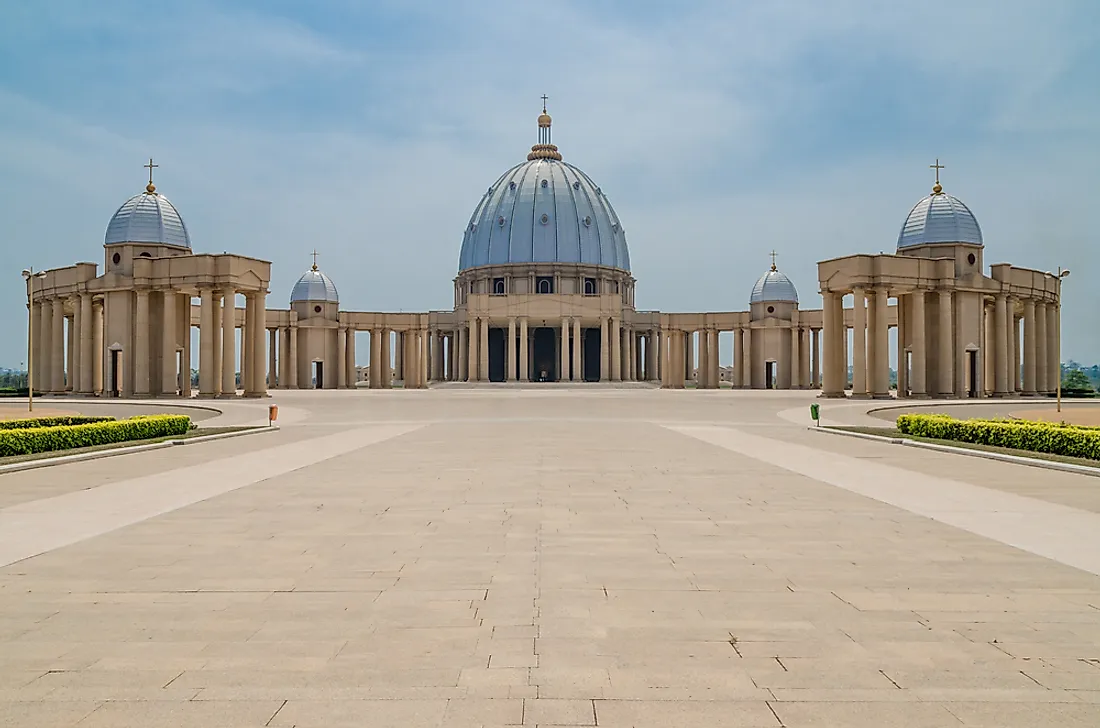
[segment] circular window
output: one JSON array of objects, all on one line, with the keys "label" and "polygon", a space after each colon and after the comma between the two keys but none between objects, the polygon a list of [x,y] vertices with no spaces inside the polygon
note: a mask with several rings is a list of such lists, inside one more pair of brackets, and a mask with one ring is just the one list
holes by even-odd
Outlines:
[{"label": "circular window", "polygon": [[504,217],[505,216],[501,216],[499,217],[498,218],[498,222],[499,226],[503,227],[504,226],[506,221]]},{"label": "circular window", "polygon": [[774,306],[768,306],[766,310],[767,310],[767,313],[772,314],[775,312]]},{"label": "circular window", "polygon": [[969,264],[974,265],[976,261],[976,256],[972,253],[967,256],[967,260]]},{"label": "circular window", "polygon": [[580,183],[579,181],[575,181],[573,184],[573,188],[576,190],[579,190],[580,188]]},{"label": "circular window", "polygon": [[591,225],[591,217],[587,215],[584,219],[584,223],[586,227]]},{"label": "circular window", "polygon": [[510,181],[509,187],[511,190],[515,190],[516,188],[516,184],[513,180],[511,183]]},{"label": "circular window", "polygon": [[544,213],[541,217],[540,219],[542,224],[547,224],[549,220],[549,216],[548,215]]},{"label": "circular window", "polygon": [[317,313],[321,313],[322,311],[322,306],[320,305],[315,305],[314,308],[314,312]]},{"label": "circular window", "polygon": [[112,257],[112,262],[115,264],[119,264],[121,259],[120,253],[114,253]]},{"label": "circular window", "polygon": [[541,182],[541,187],[546,188],[548,187],[548,180],[544,179]]}]

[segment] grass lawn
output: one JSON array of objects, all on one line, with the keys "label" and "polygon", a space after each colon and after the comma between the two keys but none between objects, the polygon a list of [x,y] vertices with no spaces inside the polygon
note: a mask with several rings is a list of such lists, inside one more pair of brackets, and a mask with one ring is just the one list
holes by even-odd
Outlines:
[{"label": "grass lawn", "polygon": [[827,428],[836,430],[854,432],[942,445],[964,449],[1003,454],[1039,460],[1071,464],[1100,469],[1100,461],[1081,458],[1076,458],[1037,452],[947,440],[927,438],[903,434],[895,427],[874,427],[839,426]]},{"label": "grass lawn", "polygon": [[102,451],[134,446],[158,443],[170,440],[180,440],[211,435],[257,429],[267,429],[256,427],[201,427],[182,434],[142,440],[134,440],[95,446],[4,457],[0,457],[0,465],[4,465],[85,453]]}]

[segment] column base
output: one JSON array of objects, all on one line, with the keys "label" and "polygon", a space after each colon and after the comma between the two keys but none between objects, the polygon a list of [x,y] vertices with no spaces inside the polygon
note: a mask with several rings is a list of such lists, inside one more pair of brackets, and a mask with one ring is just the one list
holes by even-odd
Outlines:
[{"label": "column base", "polygon": [[869,393],[858,393],[852,392],[849,396],[850,399],[857,400],[869,400],[874,397]]},{"label": "column base", "polygon": [[265,392],[246,392],[241,396],[244,398],[265,398],[270,397],[269,393]]},{"label": "column base", "polygon": [[830,399],[847,399],[847,395],[843,392],[821,392],[818,396],[819,398]]},{"label": "column base", "polygon": [[194,396],[199,399],[217,399],[218,395],[211,393],[201,393],[201,392]]},{"label": "column base", "polygon": [[239,398],[235,391],[232,393],[221,393],[216,396],[217,399],[234,399]]},{"label": "column base", "polygon": [[888,399],[893,399],[894,395],[887,393],[875,393],[871,395],[871,399],[877,399],[881,400]]},{"label": "column base", "polygon": [[994,391],[990,397],[1000,399],[1009,398],[1013,396],[1013,394],[1009,392],[998,392]]},{"label": "column base", "polygon": [[924,400],[931,399],[930,395],[926,393],[918,393],[912,392],[908,395],[907,399],[919,399]]}]

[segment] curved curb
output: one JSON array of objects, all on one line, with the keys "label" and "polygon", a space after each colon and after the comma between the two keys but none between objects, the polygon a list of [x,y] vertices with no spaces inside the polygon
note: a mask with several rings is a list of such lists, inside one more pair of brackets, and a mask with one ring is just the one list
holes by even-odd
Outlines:
[{"label": "curved curb", "polygon": [[954,454],[976,457],[1021,465],[1085,475],[1100,478],[1100,467],[1096,468],[1092,467],[1006,454],[990,452],[917,441],[906,438],[896,438],[872,434],[839,430],[827,427],[811,427],[806,429],[817,431],[892,444],[919,448]]},{"label": "curved curb", "polygon": [[170,447],[200,443],[266,432],[279,431],[279,426],[258,427],[237,432],[221,433],[178,440],[167,440],[163,442],[117,448],[65,456],[47,457],[40,459],[0,466],[0,475],[8,473],[42,468],[154,450]]}]

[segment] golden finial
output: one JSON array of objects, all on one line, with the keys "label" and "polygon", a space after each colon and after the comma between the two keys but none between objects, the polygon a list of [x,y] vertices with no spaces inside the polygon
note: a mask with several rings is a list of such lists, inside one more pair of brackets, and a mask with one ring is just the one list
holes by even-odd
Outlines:
[{"label": "golden finial", "polygon": [[938,157],[935,164],[928,167],[935,169],[936,178],[934,187],[933,188],[933,194],[938,195],[942,193],[942,186],[939,179],[939,170],[946,167],[939,163]]},{"label": "golden finial", "polygon": [[552,119],[547,111],[546,103],[549,97],[545,93],[542,97],[543,103],[543,108],[542,113],[538,118],[538,126],[541,128],[550,128],[552,121]]},{"label": "golden finial", "polygon": [[311,269],[313,271],[318,271],[317,260],[319,253],[315,249],[312,253],[313,259],[313,263]]},{"label": "golden finial", "polygon": [[777,271],[776,261],[777,253],[774,249],[770,254],[772,260],[771,267],[771,271],[773,272]]},{"label": "golden finial", "polygon": [[551,118],[546,109],[546,103],[548,98],[545,94],[541,97],[543,101],[543,113],[538,117],[539,137],[539,143],[533,146],[527,157],[529,161],[540,159],[550,159],[561,161],[562,157],[556,146],[551,143]]},{"label": "golden finial", "polygon": [[149,169],[149,180],[146,189],[146,194],[150,195],[155,194],[156,188],[153,182],[153,169],[159,167],[159,165],[154,164],[151,157],[148,164],[143,166]]}]

